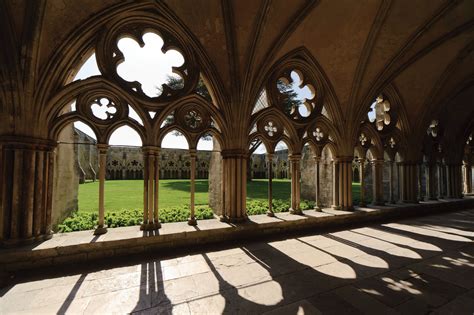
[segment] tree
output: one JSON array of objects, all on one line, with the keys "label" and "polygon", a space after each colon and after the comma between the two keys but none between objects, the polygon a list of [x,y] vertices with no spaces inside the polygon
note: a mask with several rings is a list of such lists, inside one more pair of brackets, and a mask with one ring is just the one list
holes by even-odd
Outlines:
[{"label": "tree", "polygon": [[[168,76],[165,84],[174,90],[182,89],[184,86],[184,81],[182,77],[178,76]],[[208,90],[203,80],[200,78],[196,87],[195,92],[205,98],[207,101],[212,102],[212,99]],[[209,134],[202,135],[202,139],[206,141],[210,141],[213,137]],[[174,115],[169,115],[166,119],[167,123],[172,123],[174,119]],[[172,134],[176,136],[181,136],[181,132],[176,131]],[[162,87],[156,87],[159,93],[156,94],[160,95],[162,91]]]},{"label": "tree", "polygon": [[284,99],[283,103],[285,112],[290,113],[294,112],[298,107],[299,106],[303,104],[301,100],[299,98],[298,100],[298,95],[293,89],[291,84],[290,83],[286,83],[282,80],[278,80],[277,83],[277,89],[278,89],[280,93],[284,95]]},{"label": "tree", "polygon": [[[184,86],[184,82],[182,77],[178,76],[168,76],[165,84],[171,88],[171,89],[176,90],[182,89]],[[208,90],[203,80],[200,78],[196,87],[195,92],[205,98],[207,101],[212,102],[212,99]],[[157,93],[158,95],[162,93],[162,88],[160,87],[156,87],[159,93]]]}]

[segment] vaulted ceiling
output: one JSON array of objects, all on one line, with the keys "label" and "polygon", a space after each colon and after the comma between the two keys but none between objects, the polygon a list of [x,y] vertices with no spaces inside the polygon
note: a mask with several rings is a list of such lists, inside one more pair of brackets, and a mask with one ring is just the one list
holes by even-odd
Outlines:
[{"label": "vaulted ceiling", "polygon": [[[474,1],[410,0],[225,0],[169,0],[155,3],[156,9],[165,11],[191,34],[200,44],[217,71],[226,90],[239,89],[243,94],[248,86],[263,86],[264,75],[278,60],[297,48],[304,47],[319,65],[332,86],[345,120],[356,120],[366,113],[373,98],[390,84],[396,88],[405,106],[411,130],[415,133],[425,132],[427,120],[438,119],[448,127],[463,130],[474,118],[473,82],[474,72]],[[48,61],[65,39],[70,37],[78,28],[112,12],[145,2],[106,0],[21,1],[7,0],[0,3],[2,33],[3,69],[6,64],[5,60],[16,60],[19,71],[27,71],[18,77],[29,77],[44,70]],[[5,91],[6,80],[4,75],[1,81]]]}]

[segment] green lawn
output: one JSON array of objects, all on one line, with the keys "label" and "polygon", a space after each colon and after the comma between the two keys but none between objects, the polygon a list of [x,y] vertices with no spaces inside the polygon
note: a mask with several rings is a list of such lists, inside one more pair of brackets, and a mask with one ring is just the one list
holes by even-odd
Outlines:
[{"label": "green lawn", "polygon": [[[113,180],[105,183],[105,211],[141,208],[143,204],[143,180]],[[161,208],[165,208],[184,205],[189,205],[190,199],[190,184],[189,180],[160,180],[159,203]],[[96,213],[98,210],[98,182],[90,182],[85,184],[79,185],[79,208],[80,212],[92,212]],[[255,179],[247,184],[247,193],[248,199],[266,201],[268,192],[268,183],[266,179]],[[290,180],[282,179],[273,179],[273,196],[274,200],[290,200]],[[195,199],[196,205],[208,205],[208,180],[196,180],[196,190]],[[360,188],[360,183],[353,183],[353,196],[355,204],[359,202]]]},{"label": "green lawn", "polygon": [[[105,207],[106,211],[128,209],[141,208],[143,204],[143,180],[112,180],[105,182]],[[159,202],[160,208],[165,208],[175,206],[188,205],[190,202],[190,180],[172,180],[160,180]],[[98,212],[98,182],[89,182],[84,184],[79,185],[79,210],[82,212]],[[267,191],[268,184],[267,180],[261,179],[255,179],[247,185],[247,189],[248,199],[262,200],[263,201],[267,200]],[[284,199],[288,200],[290,197],[290,180],[277,179],[273,181],[273,191],[274,199]],[[196,180],[196,184],[195,205],[208,205],[208,180]]]}]

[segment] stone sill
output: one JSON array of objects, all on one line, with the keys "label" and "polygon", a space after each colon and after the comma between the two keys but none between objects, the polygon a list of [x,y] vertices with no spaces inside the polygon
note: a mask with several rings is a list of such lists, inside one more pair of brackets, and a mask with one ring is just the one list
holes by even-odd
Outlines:
[{"label": "stone sill", "polygon": [[170,223],[163,223],[161,230],[150,232],[140,231],[139,226],[116,228],[109,229],[107,233],[99,236],[94,236],[92,231],[85,231],[57,234],[42,243],[7,249],[0,249],[0,271],[5,272],[83,262],[89,262],[100,259],[136,254],[165,254],[167,249],[226,242],[232,240],[255,239],[263,236],[274,235],[290,232],[307,231],[316,231],[324,229],[404,217],[424,215],[440,212],[461,210],[470,208],[474,208],[474,197],[467,197],[463,199],[430,201],[417,204],[401,204],[372,207],[355,207],[354,211],[343,211],[326,208],[319,212],[312,210],[306,210],[303,215],[294,215],[287,213],[277,213],[275,217],[269,217],[265,215],[258,215],[250,216],[247,222],[236,224],[225,223],[215,219],[198,221],[198,226],[189,226],[186,222]]}]

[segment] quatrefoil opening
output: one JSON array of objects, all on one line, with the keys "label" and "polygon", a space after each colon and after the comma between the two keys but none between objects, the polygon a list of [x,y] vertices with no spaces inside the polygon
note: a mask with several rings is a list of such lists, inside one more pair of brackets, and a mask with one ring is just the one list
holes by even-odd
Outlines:
[{"label": "quatrefoil opening", "polygon": [[266,125],[264,127],[265,132],[269,135],[268,136],[272,137],[277,133],[278,129],[274,124],[273,121],[268,121]]},{"label": "quatrefoil opening", "polygon": [[361,133],[359,137],[359,140],[362,146],[366,146],[364,145],[366,144],[368,140],[367,136],[363,133]]},{"label": "quatrefoil opening", "polygon": [[91,104],[91,110],[94,116],[99,119],[102,120],[107,120],[112,119],[117,112],[116,104],[112,101],[107,98],[100,98],[100,99],[93,100],[95,101]]},{"label": "quatrefoil opening", "polygon": [[324,134],[318,126],[315,130],[314,132],[313,130],[313,136],[317,139],[315,140],[319,142],[322,141],[324,138]]}]

